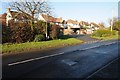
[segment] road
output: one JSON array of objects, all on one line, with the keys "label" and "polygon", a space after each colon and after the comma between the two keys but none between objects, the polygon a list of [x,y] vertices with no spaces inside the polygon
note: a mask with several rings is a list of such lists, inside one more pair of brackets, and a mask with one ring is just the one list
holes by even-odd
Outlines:
[{"label": "road", "polygon": [[100,41],[93,43],[77,45],[77,46],[66,47],[58,49],[54,49],[45,51],[37,52],[35,54],[31,53],[28,53],[31,55],[26,54],[16,55],[11,55],[3,56],[3,79],[10,78],[16,78],[21,79],[26,78],[30,79],[41,78],[82,78],[87,79],[91,75],[112,61],[119,57],[119,50],[120,50],[118,46],[119,42],[116,40],[112,40],[110,41]]}]

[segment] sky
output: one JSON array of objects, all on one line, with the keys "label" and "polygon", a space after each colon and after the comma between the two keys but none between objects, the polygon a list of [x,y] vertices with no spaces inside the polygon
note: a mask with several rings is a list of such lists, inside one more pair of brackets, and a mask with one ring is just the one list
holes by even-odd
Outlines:
[{"label": "sky", "polygon": [[[71,19],[80,21],[95,22],[97,23],[104,22],[106,26],[109,26],[108,22],[110,18],[111,19],[112,17],[112,11],[113,9],[113,13],[114,17],[118,17],[118,1],[116,0],[108,0],[110,1],[104,0],[97,0],[99,1],[92,0],[86,1],[88,0],[50,0],[49,3],[52,8],[54,16],[57,17],[62,17],[62,19],[66,20]],[[7,1],[5,0],[3,1],[5,2],[0,2],[0,14],[5,13],[7,8],[8,7],[9,7],[8,3],[4,1]]]},{"label": "sky", "polygon": [[52,2],[52,5],[54,9],[53,8],[56,17],[61,17],[66,20],[69,19],[71,19],[81,21],[95,22],[97,23],[104,22],[106,25],[107,27],[108,25],[109,18],[110,20],[112,17],[112,9],[113,11],[113,15],[114,17],[118,17],[118,3],[116,2]]}]

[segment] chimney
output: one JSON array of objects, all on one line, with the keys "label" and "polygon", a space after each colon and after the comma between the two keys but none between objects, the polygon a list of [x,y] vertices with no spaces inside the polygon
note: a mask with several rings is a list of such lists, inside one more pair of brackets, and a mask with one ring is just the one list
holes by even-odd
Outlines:
[{"label": "chimney", "polygon": [[8,8],[7,9],[7,13],[10,13],[10,10],[12,9]]}]

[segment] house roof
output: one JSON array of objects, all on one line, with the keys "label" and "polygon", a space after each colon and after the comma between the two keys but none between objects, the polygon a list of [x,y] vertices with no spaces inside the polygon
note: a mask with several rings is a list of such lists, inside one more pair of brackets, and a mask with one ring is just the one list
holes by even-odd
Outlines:
[{"label": "house roof", "polygon": [[62,21],[62,18],[55,18],[51,16],[43,14],[40,15],[46,20],[44,21],[53,22],[58,22],[62,23],[63,19]]},{"label": "house roof", "polygon": [[70,19],[66,21],[68,22],[66,23],[78,24],[80,23],[78,22]]},{"label": "house roof", "polygon": [[44,21],[51,22],[55,22],[55,18],[54,17],[43,14],[40,15],[46,20]]},{"label": "house roof", "polygon": [[[23,19],[28,18],[22,13],[14,11],[10,11],[11,14],[13,18]],[[6,19],[7,13],[3,13],[5,14],[1,14],[0,17],[2,19]],[[29,18],[32,17],[28,14],[27,14]]]},{"label": "house roof", "polygon": [[93,25],[96,27],[99,27],[99,25],[93,22],[91,22],[90,25],[92,24]]},{"label": "house roof", "polygon": [[28,13],[27,16],[23,14],[25,13],[22,13],[14,11],[10,11],[11,14],[13,18],[16,18],[21,20],[31,18],[31,17]]},{"label": "house roof", "polygon": [[78,22],[82,25],[90,26],[88,25],[91,25],[89,23],[84,21],[83,21]]},{"label": "house roof", "polygon": [[55,18],[55,22],[63,23],[61,22],[63,22],[62,18]]}]

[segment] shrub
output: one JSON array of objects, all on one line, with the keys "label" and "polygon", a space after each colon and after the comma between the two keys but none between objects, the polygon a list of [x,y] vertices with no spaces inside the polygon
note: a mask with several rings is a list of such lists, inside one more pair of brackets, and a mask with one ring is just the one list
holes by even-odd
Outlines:
[{"label": "shrub", "polygon": [[45,30],[46,26],[46,22],[41,21],[37,21],[37,23],[34,23],[35,31],[36,34],[44,34],[46,29]]},{"label": "shrub", "polygon": [[45,40],[44,35],[36,35],[34,40],[35,42],[39,42]]},{"label": "shrub", "polygon": [[[41,21],[36,21],[38,22],[34,23],[35,33],[38,34],[45,34],[46,32],[46,22],[44,22],[40,20]],[[49,31],[47,31],[49,35],[49,33],[50,23],[47,23],[47,30]]]},{"label": "shrub", "polygon": [[101,37],[107,37],[112,35],[116,35],[116,31],[114,30],[111,32],[110,30],[106,30],[104,29],[102,30],[98,30],[93,33],[92,36]]},{"label": "shrub", "polygon": [[51,26],[50,37],[53,39],[58,39],[60,32],[60,27],[57,25],[53,25]]}]

